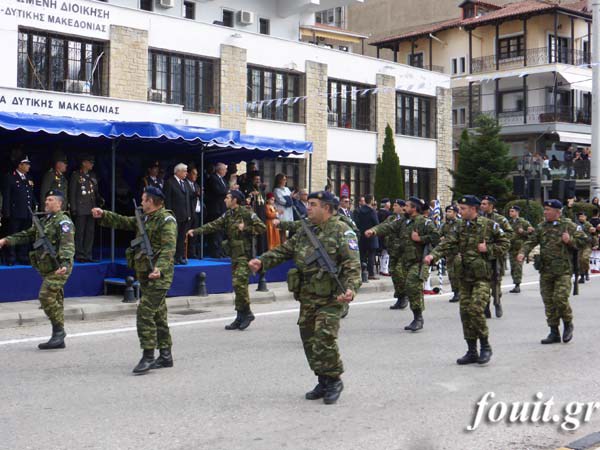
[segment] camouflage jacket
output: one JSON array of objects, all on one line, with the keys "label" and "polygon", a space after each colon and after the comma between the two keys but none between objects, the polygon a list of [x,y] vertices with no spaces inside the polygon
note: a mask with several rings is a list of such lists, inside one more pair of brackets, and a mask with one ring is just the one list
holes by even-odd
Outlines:
[{"label": "camouflage jacket", "polygon": [[[545,221],[539,224],[524,244],[520,252],[527,256],[535,246],[540,245],[540,264],[538,270],[542,273],[556,275],[556,276],[567,275],[573,272],[572,261],[572,251],[586,246],[587,238],[581,227],[575,224],[569,219],[560,217],[559,220],[551,222]],[[562,233],[567,232],[571,235],[571,240],[569,244],[564,244],[562,240]]]},{"label": "camouflage jacket", "polygon": [[571,206],[566,205],[562,207],[561,213],[562,217],[567,218],[575,223],[576,219],[575,208]]},{"label": "camouflage jacket", "polygon": [[[41,218],[40,221],[44,229],[44,233],[51,245],[55,248],[58,262],[60,267],[66,267],[69,274],[72,269],[75,251],[74,238],[74,227],[72,222],[68,215],[64,212],[60,212],[55,214],[47,215]],[[58,269],[53,262],[49,254],[45,252],[41,249],[31,251],[29,254],[32,266],[43,276],[47,275]],[[11,246],[30,243],[40,238],[35,226],[33,226],[6,238]]]},{"label": "camouflage jacket", "polygon": [[589,229],[593,227],[591,223],[587,221],[586,221],[582,223],[578,221],[574,223],[577,225],[580,225],[587,238],[586,244],[585,246],[586,248],[590,248],[598,246],[598,237],[596,233],[591,234]]},{"label": "camouflage jacket", "polygon": [[[443,242],[434,249],[431,253],[435,261],[445,256],[455,255],[458,269],[457,277],[469,282],[480,281],[489,281],[492,276],[492,270],[491,259],[500,258],[507,252],[510,245],[509,238],[497,222],[479,215],[474,221],[463,220],[458,225],[456,231],[446,236]],[[487,253],[480,253],[477,246],[485,241],[487,248]]]},{"label": "camouflage jacket", "polygon": [[[284,231],[289,231],[292,233],[296,233],[301,227],[301,222],[297,220],[295,221],[286,221],[280,222],[278,228]],[[358,235],[359,231],[354,221],[349,217],[338,214],[333,215],[339,218],[339,220],[343,222],[347,225]],[[305,221],[309,222],[308,218],[304,218]]]},{"label": "camouflage jacket", "polygon": [[[174,257],[176,248],[177,232],[177,225],[176,220],[172,213],[164,207],[148,215],[143,216],[145,230],[154,254],[153,265],[162,273],[158,280],[149,280],[149,286],[158,289],[169,289],[173,281],[174,269]],[[135,217],[128,217],[105,211],[100,222],[103,226],[136,232],[136,238],[140,237]],[[127,253],[127,259],[129,267],[135,270],[137,278],[144,281],[148,279],[148,275],[151,271],[148,259],[139,249],[128,248]]]},{"label": "camouflage jacket", "polygon": [[[456,233],[462,221],[459,217],[455,219],[450,221],[448,220],[444,221],[440,230],[441,241],[445,241],[450,234]],[[456,255],[449,254],[445,256],[449,261]]]},{"label": "camouflage jacket", "polygon": [[[311,256],[314,250],[306,234],[301,230],[284,243],[260,256],[264,271],[274,267],[289,259],[293,259],[297,269],[298,277],[294,287],[289,286],[291,291],[298,292],[300,300],[323,299],[331,299],[340,294],[339,288],[333,278],[319,267],[317,261],[307,265],[307,258]],[[336,266],[342,286],[356,294],[361,284],[361,270],[357,237],[354,231],[337,216],[333,216],[323,224],[316,226],[312,225],[312,229]],[[287,284],[290,285],[289,275]]]},{"label": "camouflage jacket", "polygon": [[[418,215],[413,218],[404,218],[400,220],[389,222],[385,222],[374,227],[375,234],[378,236],[385,236],[395,234],[400,241],[403,248],[400,254],[400,260],[405,264],[420,263],[423,259],[425,247],[434,247],[439,241],[439,234],[432,221],[421,215]],[[413,231],[417,232],[421,239],[420,243],[413,241],[411,236]]]},{"label": "camouflage jacket", "polygon": [[[390,256],[394,258],[400,258],[403,248],[403,243],[401,238],[399,234],[394,233],[390,233],[384,237],[384,244]],[[402,216],[392,214],[385,219],[383,223],[393,222],[397,221],[402,220]]]},{"label": "camouflage jacket", "polygon": [[522,247],[524,243],[527,239],[530,233],[529,234],[528,228],[532,227],[531,223],[522,217],[519,217],[515,219],[508,219],[510,225],[513,230],[513,235],[511,239],[511,244],[510,251],[518,251]]},{"label": "camouflage jacket", "polygon": [[[208,234],[220,231],[224,231],[228,240],[223,242],[223,247],[225,251],[231,258],[248,257],[252,257],[253,248],[252,241],[252,236],[261,234],[266,231],[266,226],[262,220],[250,209],[243,207],[239,207],[232,209],[228,209],[222,216],[217,219],[194,230],[194,234]],[[239,225],[244,222],[244,231],[239,231]]]}]

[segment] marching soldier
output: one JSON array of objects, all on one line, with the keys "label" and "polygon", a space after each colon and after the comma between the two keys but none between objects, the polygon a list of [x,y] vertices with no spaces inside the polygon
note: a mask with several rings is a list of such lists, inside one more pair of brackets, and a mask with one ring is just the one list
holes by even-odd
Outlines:
[{"label": "marching soldier", "polygon": [[[505,260],[506,254],[502,255],[494,255],[493,260],[495,274],[492,276],[491,293],[494,303],[495,313],[497,318],[503,317],[503,310],[501,302],[502,293],[501,288],[502,279],[504,272]],[[502,229],[509,240],[513,238],[513,230],[508,221],[505,217],[495,212],[495,208],[497,201],[492,195],[484,195],[481,200],[480,212],[483,216],[496,222]],[[489,299],[485,309],[485,314],[486,318],[491,318],[490,305]]]},{"label": "marching soldier", "polygon": [[523,246],[518,256],[518,260],[522,262],[535,246],[540,245],[540,254],[534,258],[534,266],[540,273],[540,289],[545,308],[547,323],[550,328],[550,333],[546,338],[541,340],[542,344],[561,343],[559,328],[561,318],[564,325],[562,340],[565,344],[573,338],[573,316],[569,301],[570,296],[573,270],[572,259],[572,250],[584,248],[586,241],[586,237],[581,228],[567,218],[561,216],[562,203],[558,200],[553,199],[544,202],[544,221],[538,225]]},{"label": "marching soldier", "polygon": [[223,245],[231,256],[232,278],[235,295],[235,308],[237,312],[236,319],[224,328],[227,330],[245,330],[255,318],[250,308],[250,301],[248,288],[250,273],[248,262],[252,257],[252,236],[261,234],[266,231],[266,226],[255,213],[245,207],[245,198],[241,191],[231,189],[225,198],[226,212],[219,218],[198,228],[188,231],[188,236],[192,237],[198,234],[207,234],[219,231],[224,231],[228,239]]},{"label": "marching soldier", "polygon": [[[404,288],[401,283],[401,268],[398,264],[403,250],[403,243],[399,234],[391,233],[384,237],[384,241],[390,257],[390,272],[394,288],[394,297],[397,299],[394,305],[389,306],[391,310],[404,309],[408,306],[408,300]],[[402,220],[404,216],[404,209],[406,205],[405,201],[401,199],[396,199],[392,205],[392,214],[383,222],[392,222]]]},{"label": "marching soldier", "polygon": [[509,259],[510,263],[512,280],[515,286],[509,293],[520,293],[520,284],[522,280],[523,263],[518,261],[517,257],[524,243],[527,239],[528,235],[534,231],[534,229],[529,221],[520,217],[521,208],[515,204],[509,210],[509,223],[514,232],[511,241],[511,245],[509,251]]},{"label": "marching soldier", "polygon": [[92,252],[95,233],[95,223],[91,213],[92,209],[98,206],[103,206],[103,200],[98,191],[98,182],[96,176],[92,171],[94,164],[94,157],[90,155],[82,155],[81,162],[79,170],[73,172],[70,182],[70,189],[69,196],[71,212],[75,225],[76,230],[75,239],[75,260],[79,262],[92,262]]},{"label": "marching soldier", "polygon": [[596,228],[591,225],[587,220],[587,217],[584,211],[577,212],[577,219],[576,224],[581,226],[586,236],[586,244],[579,252],[578,256],[579,280],[578,282],[582,284],[586,282],[586,277],[589,282],[590,259],[592,252],[592,248],[598,246],[598,238],[596,232]]},{"label": "marching soldier", "polygon": [[267,270],[289,259],[293,259],[297,268],[288,271],[288,288],[300,302],[300,313],[298,323],[306,357],[311,369],[318,378],[318,385],[304,396],[307,400],[323,399],[325,404],[332,404],[337,401],[343,389],[343,384],[340,377],[344,370],[337,344],[337,340],[343,304],[353,300],[361,284],[360,263],[357,237],[354,231],[335,214],[334,197],[331,192],[321,191],[308,195],[308,218],[312,224],[312,230],[338,269],[337,276],[345,292],[341,292],[337,282],[329,273],[322,270],[316,261],[307,265],[307,259],[315,250],[304,230],[299,231],[283,244],[250,261],[248,265],[252,271]]},{"label": "marching soldier", "polygon": [[[426,264],[431,264],[445,256],[456,255],[456,266],[460,270],[456,275],[459,282],[459,301],[460,315],[463,328],[463,334],[469,348],[465,355],[457,360],[457,364],[462,365],[477,363],[486,364],[492,356],[492,349],[489,343],[489,333],[484,312],[485,307],[489,300],[490,284],[492,272],[491,263],[491,258],[499,257],[505,254],[511,243],[500,226],[492,220],[478,215],[478,208],[482,202],[476,197],[471,195],[466,195],[459,199],[459,206],[462,222],[458,224],[456,232],[449,234],[424,260]],[[479,354],[477,347],[477,339],[481,345]]]},{"label": "marching soldier", "polygon": [[[450,205],[445,208],[446,217],[441,229],[441,241],[443,241],[451,234],[456,232],[461,222],[461,219],[457,217],[458,211],[458,207]],[[458,302],[460,297],[459,288],[459,281],[456,276],[456,272],[457,270],[455,266],[456,261],[455,254],[449,254],[446,258],[446,268],[448,273],[448,277],[451,287],[454,296],[448,301],[452,303]]]},{"label": "marching soldier", "polygon": [[[17,168],[8,176],[3,198],[3,217],[9,220],[9,233],[12,234],[31,228],[31,215],[28,208],[36,212],[38,204],[34,196],[34,183],[29,174],[31,163],[27,156],[19,161]],[[7,264],[13,265],[17,262],[24,265],[28,265],[29,261],[27,253],[29,248],[28,241],[23,241],[23,244],[17,243],[9,249]]]},{"label": "marching soldier", "polygon": [[[129,248],[126,254],[129,267],[135,270],[137,279],[140,283],[142,295],[137,311],[137,331],[143,353],[142,358],[133,370],[134,374],[143,374],[152,369],[173,367],[172,344],[168,323],[166,296],[173,280],[174,270],[174,258],[177,234],[177,223],[172,213],[164,208],[164,195],[160,189],[153,187],[148,187],[142,196],[143,230],[138,227],[136,217],[127,217],[95,207],[91,211],[94,219],[99,219],[102,226],[118,229],[136,231],[136,238],[142,237],[145,232],[149,240],[153,256],[151,263],[142,247]],[[154,358],[155,348],[159,348],[159,358]]]},{"label": "marching soldier", "polygon": [[41,184],[41,195],[42,203],[47,192],[51,190],[57,190],[65,194],[63,205],[63,210],[66,210],[68,205],[68,182],[65,174],[67,170],[67,157],[62,153],[55,153],[53,160],[53,167],[44,174]]},{"label": "marching soldier", "polygon": [[429,246],[435,246],[440,238],[432,221],[425,218],[422,214],[426,206],[424,201],[416,197],[411,197],[405,207],[405,219],[381,224],[365,231],[365,236],[385,236],[396,233],[404,246],[397,264],[399,275],[399,291],[407,294],[414,317],[412,322],[403,329],[415,332],[422,329],[424,324],[423,313],[425,307],[423,293],[423,283],[429,275],[428,267],[422,264],[425,249]]},{"label": "marching soldier", "polygon": [[[64,194],[57,190],[51,190],[46,194],[45,203],[45,216],[40,220],[47,243],[54,248],[56,258],[52,257],[48,250],[41,247],[37,250],[33,250],[30,254],[32,266],[37,270],[42,277],[43,281],[40,289],[39,298],[42,308],[52,324],[52,335],[48,342],[39,344],[38,348],[42,350],[65,348],[64,313],[64,286],[72,272],[74,251],[74,231],[73,224],[67,214],[63,212]],[[0,240],[0,248],[34,242],[42,237],[37,228],[33,226],[28,229],[24,230]]]}]

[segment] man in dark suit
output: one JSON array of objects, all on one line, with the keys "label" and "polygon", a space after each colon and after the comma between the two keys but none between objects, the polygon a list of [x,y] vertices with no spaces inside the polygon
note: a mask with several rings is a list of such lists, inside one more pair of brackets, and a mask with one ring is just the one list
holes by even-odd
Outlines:
[{"label": "man in dark suit", "polygon": [[[34,197],[34,184],[28,174],[31,166],[30,161],[26,155],[18,164],[15,170],[8,176],[3,198],[3,217],[9,219],[9,235],[31,227],[32,222],[30,213],[28,207],[35,211],[38,205]],[[13,265],[17,262],[24,265],[29,265],[28,250],[28,245],[20,245],[15,247],[11,246],[8,252],[7,265]]]},{"label": "man in dark suit", "polygon": [[187,175],[187,165],[180,163],[175,166],[174,171],[174,175],[166,180],[164,192],[165,198],[165,207],[173,212],[177,222],[178,231],[176,247],[175,260],[175,265],[183,265],[187,264],[187,260],[185,256],[185,241],[187,233],[191,226],[192,220],[192,191],[186,179]]},{"label": "man in dark suit", "polygon": [[378,279],[375,275],[374,271],[375,257],[375,252],[379,246],[377,236],[367,237],[364,234],[365,231],[379,224],[376,211],[370,206],[373,201],[373,196],[369,194],[365,196],[365,204],[361,205],[355,212],[354,216],[354,220],[360,232],[359,243],[361,262],[367,264],[369,279]]},{"label": "man in dark suit", "polygon": [[[225,197],[229,191],[229,187],[225,179],[227,172],[227,165],[218,162],[215,169],[215,173],[209,176],[206,181],[205,194],[205,200],[207,211],[207,217],[205,223],[211,222],[224,214],[226,210],[225,201]],[[221,246],[223,235],[222,233],[213,233],[207,237],[207,250],[210,257],[219,258],[224,256]]]},{"label": "man in dark suit", "polygon": [[351,218],[352,218],[352,214],[350,208],[350,201],[349,197],[343,195],[340,199],[340,206],[338,210],[338,214],[341,215]]},{"label": "man in dark suit", "polygon": [[[201,200],[201,189],[197,181],[198,177],[198,169],[190,166],[187,177],[187,181],[191,191],[192,209],[192,217],[191,230],[200,227],[203,213],[203,206]],[[200,258],[201,254],[200,243],[201,241],[198,235],[190,238],[188,236],[188,256],[191,258]]]}]

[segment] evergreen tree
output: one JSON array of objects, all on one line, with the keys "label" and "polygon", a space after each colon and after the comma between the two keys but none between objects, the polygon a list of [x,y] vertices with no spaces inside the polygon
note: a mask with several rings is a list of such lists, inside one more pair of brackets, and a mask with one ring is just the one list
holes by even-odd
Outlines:
[{"label": "evergreen tree", "polygon": [[491,195],[497,198],[500,203],[504,203],[510,196],[512,189],[512,181],[509,177],[510,172],[514,170],[515,162],[509,154],[509,146],[501,140],[499,134],[501,127],[496,120],[485,116],[480,116],[476,122],[476,133],[472,135],[465,129],[462,134],[459,146],[457,171],[451,171],[455,184],[453,191],[455,198],[468,194],[480,196],[485,195]]},{"label": "evergreen tree", "polygon": [[375,198],[379,201],[385,197],[389,198],[392,202],[398,198],[403,198],[403,178],[399,158],[395,150],[394,137],[392,129],[389,124],[386,127],[382,156],[378,158],[375,176]]}]

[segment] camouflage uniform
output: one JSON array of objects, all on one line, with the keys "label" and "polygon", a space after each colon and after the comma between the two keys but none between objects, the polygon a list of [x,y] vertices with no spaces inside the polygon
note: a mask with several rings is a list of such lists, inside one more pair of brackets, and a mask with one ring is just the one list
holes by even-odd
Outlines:
[{"label": "camouflage uniform", "polygon": [[[372,229],[377,236],[396,235],[403,247],[396,265],[398,273],[399,292],[405,292],[409,299],[410,307],[413,312],[422,312],[425,308],[423,293],[423,282],[428,278],[429,272],[428,267],[421,263],[427,246],[435,246],[439,239],[439,235],[432,221],[419,214],[414,217],[379,224]],[[411,237],[413,231],[417,232],[421,239],[420,243],[413,241]]]},{"label": "camouflage uniform", "polygon": [[577,221],[576,223],[582,227],[582,231],[586,234],[586,243],[584,247],[579,250],[578,255],[579,274],[581,275],[581,282],[583,282],[585,275],[589,272],[590,268],[590,259],[592,251],[592,247],[598,246],[598,238],[596,234],[592,234],[589,230],[592,226],[588,221],[582,222]]},{"label": "camouflage uniform", "polygon": [[[223,247],[231,258],[233,287],[235,294],[235,308],[238,312],[247,310],[250,306],[249,283],[250,271],[248,265],[249,260],[253,255],[252,236],[261,234],[266,231],[266,226],[253,211],[241,206],[232,209],[228,209],[220,218],[193,230],[194,234],[208,234],[223,230],[228,240],[223,242]],[[239,226],[243,222],[245,227],[243,231],[239,231]]]},{"label": "camouflage uniform", "polygon": [[[497,317],[502,317],[501,301],[502,293],[501,288],[503,275],[504,275],[506,255],[508,252],[508,247],[503,253],[489,256],[498,266],[497,268],[498,276],[492,276],[491,283],[491,289],[490,289],[492,298],[496,299],[496,292],[498,299],[498,305],[495,304]],[[513,239],[514,232],[508,220],[503,216],[495,212],[488,214],[484,214],[483,216],[495,222],[500,226],[509,242]],[[486,307],[486,313],[489,317],[489,305],[490,301],[489,298]]]},{"label": "camouflage uniform", "polygon": [[[535,265],[540,273],[540,289],[545,308],[547,323],[549,327],[559,327],[561,318],[565,324],[570,324],[573,319],[572,311],[569,302],[573,271],[571,251],[576,248],[582,248],[586,242],[586,237],[583,231],[568,218],[559,218],[559,220],[551,222],[545,221],[538,225],[535,230],[524,244],[521,253],[527,256],[535,246],[540,245],[540,254]],[[565,231],[571,235],[571,241],[569,245],[563,244],[562,235]]]},{"label": "camouflage uniform", "polygon": [[[398,299],[402,298],[405,295],[404,288],[401,283],[401,268],[399,265],[401,255],[403,248],[403,242],[399,234],[390,233],[384,237],[384,244],[388,251],[390,259],[390,272],[394,288],[394,297]],[[388,223],[397,221],[403,218],[397,214],[393,214],[387,217],[383,223]]]},{"label": "camouflage uniform", "polygon": [[[475,340],[488,337],[488,329],[484,314],[484,309],[489,300],[490,283],[492,276],[491,258],[500,257],[506,253],[510,245],[509,239],[497,223],[484,217],[478,217],[472,221],[463,220],[457,227],[456,232],[449,235],[431,252],[434,261],[452,254],[456,255],[456,266],[458,270],[456,276],[459,281],[460,303],[460,315],[463,327],[463,332],[465,340]],[[478,245],[485,241],[488,249],[487,254],[478,252]]]},{"label": "camouflage uniform", "polygon": [[509,223],[514,232],[511,241],[509,252],[509,259],[511,270],[511,274],[512,280],[515,285],[519,285],[522,281],[523,263],[518,261],[517,262],[517,257],[529,233],[527,230],[531,227],[531,223],[523,218],[519,217],[514,219],[510,219]]},{"label": "camouflage uniform", "polygon": [[[141,287],[142,297],[137,310],[137,331],[141,346],[143,350],[167,349],[173,346],[168,324],[166,297],[168,291],[172,283],[174,274],[174,258],[177,235],[177,224],[172,212],[162,207],[154,212],[144,216],[144,226],[152,248],[154,256],[153,261],[154,265],[161,273],[160,278],[152,280],[147,277],[152,272],[148,259],[139,249],[128,248],[127,253],[128,266],[134,270]],[[140,237],[135,217],[126,217],[105,210],[100,222],[102,226],[131,231],[136,231],[136,237]]]},{"label": "camouflage uniform", "polygon": [[[283,244],[260,256],[264,271],[293,258],[297,269],[292,269],[288,274],[288,288],[293,292],[296,299],[300,301],[300,311],[298,323],[306,357],[311,368],[317,376],[339,377],[344,371],[337,344],[337,339],[343,305],[336,300],[340,289],[329,274],[321,270],[316,262],[307,266],[306,259],[314,250],[305,232],[299,231]],[[338,276],[342,285],[356,293],[361,285],[361,271],[357,237],[350,227],[336,216],[332,216],[327,222],[313,227],[314,233],[338,268]]]},{"label": "camouflage uniform", "polygon": [[[31,264],[39,273],[43,279],[39,295],[39,300],[43,309],[53,326],[64,327],[64,286],[72,272],[75,249],[74,240],[74,226],[68,215],[62,211],[57,213],[45,216],[40,221],[44,229],[44,233],[51,244],[56,250],[59,267],[55,267],[50,255],[40,250],[34,250],[29,253]],[[12,246],[30,243],[40,238],[36,228],[32,227],[7,237],[8,245]],[[58,275],[54,272],[61,267],[67,267],[67,272],[63,275]]]},{"label": "camouflage uniform", "polygon": [[[452,292],[458,293],[459,289],[459,281],[456,276],[457,269],[456,264],[457,259],[455,254],[448,254],[445,259],[446,259],[446,266],[448,274],[448,278],[451,286]],[[460,225],[462,220],[458,218],[451,220],[446,220],[443,224],[440,231],[441,239],[442,242],[448,238],[451,234],[456,232]]]}]

